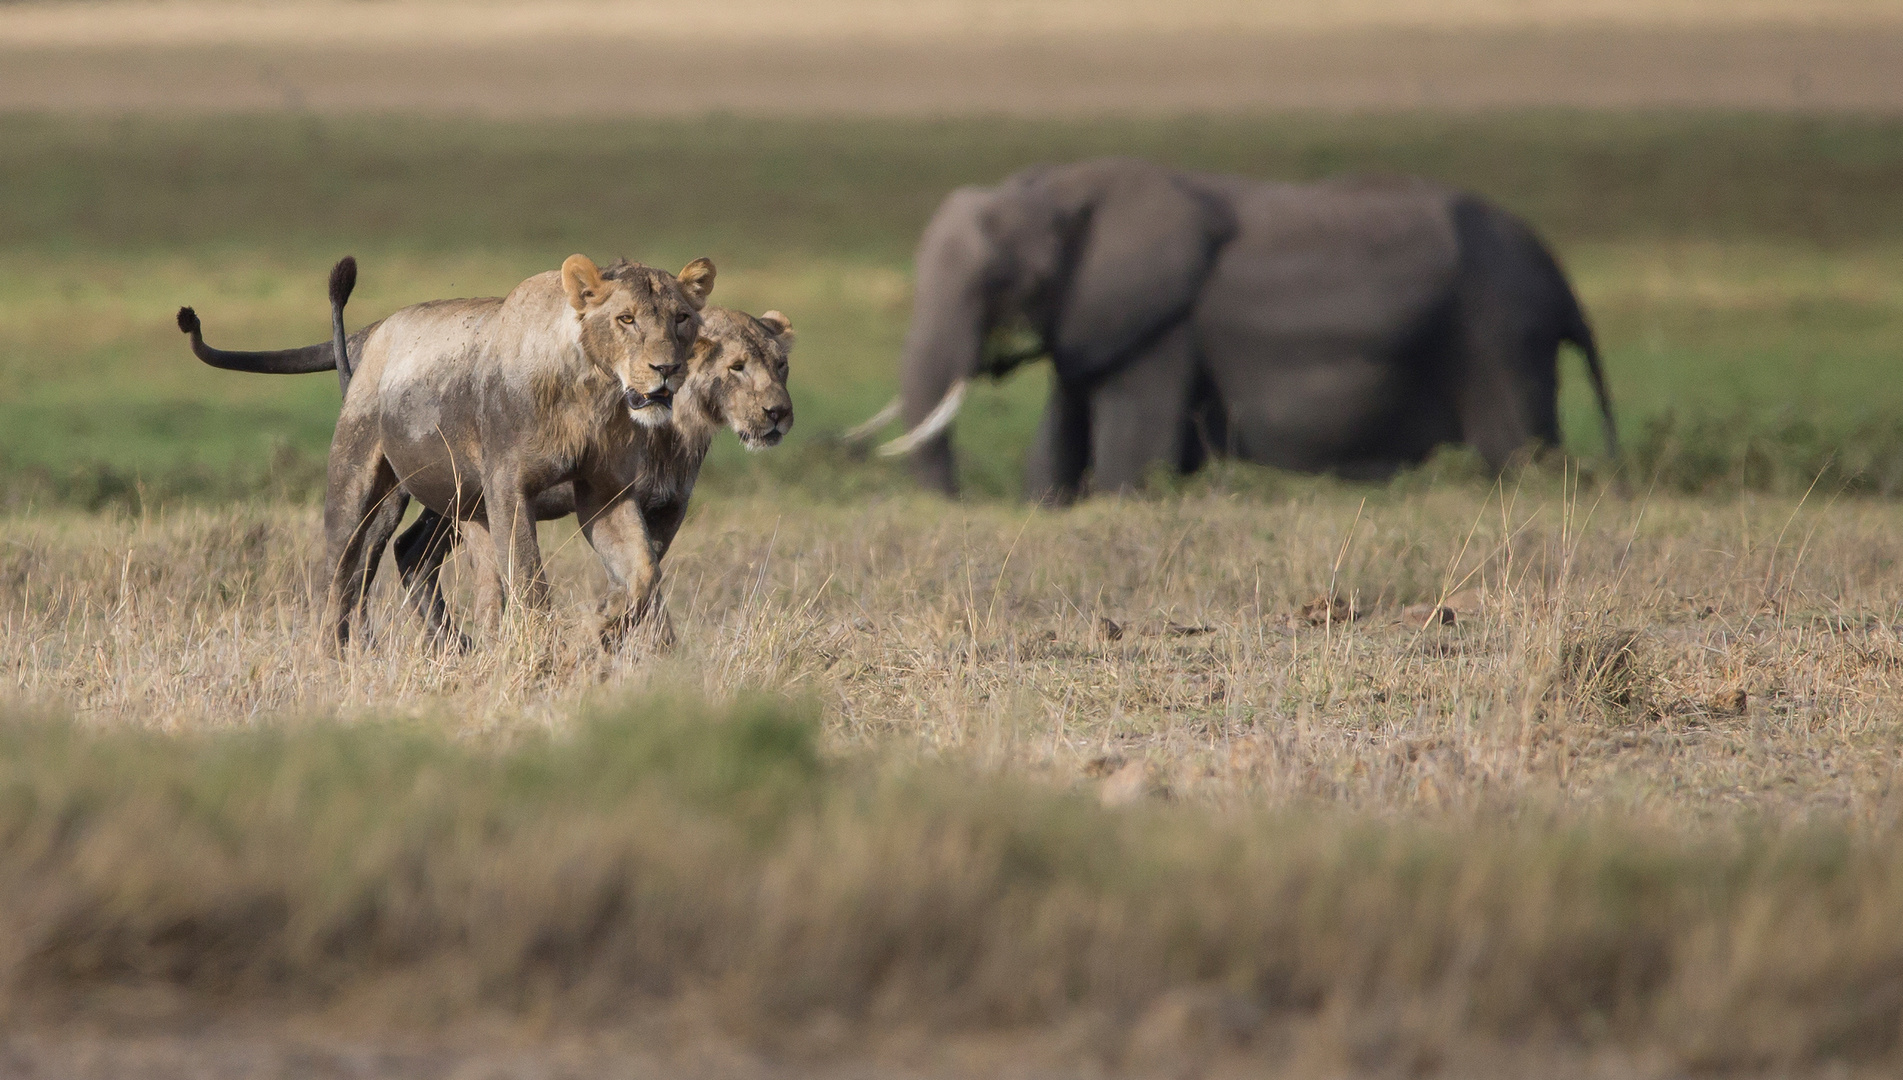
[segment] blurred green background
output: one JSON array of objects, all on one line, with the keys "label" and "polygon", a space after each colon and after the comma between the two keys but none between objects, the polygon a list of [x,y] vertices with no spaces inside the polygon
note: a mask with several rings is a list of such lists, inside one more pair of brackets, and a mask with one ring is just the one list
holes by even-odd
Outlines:
[{"label": "blurred green background", "polygon": [[[198,365],[172,322],[176,306],[196,305],[215,344],[238,349],[297,345],[328,335],[323,278],[337,256],[355,253],[364,270],[348,316],[353,327],[423,298],[497,294],[575,251],[674,266],[707,254],[721,269],[715,301],[747,310],[784,309],[800,334],[793,375],[798,424],[787,448],[753,457],[723,439],[709,467],[715,489],[771,478],[834,496],[906,484],[898,466],[851,457],[824,438],[870,414],[890,395],[909,308],[911,245],[939,199],[956,184],[993,181],[1028,163],[1125,152],[1187,167],[1293,180],[1351,172],[1418,173],[1486,194],[1529,219],[1566,262],[1598,331],[1636,469],[1681,488],[1800,485],[1821,468],[1887,491],[1903,480],[1899,366],[1903,342],[1903,119],[1539,112],[1504,115],[1072,120],[573,120],[525,122],[286,115],[191,120],[0,116],[0,488],[8,504],[312,493],[337,409],[334,378],[246,376]],[[977,496],[1010,497],[1047,383],[1041,368],[976,393],[958,428],[968,486]],[[1591,455],[1600,443],[1576,356],[1562,360],[1568,448]]]}]

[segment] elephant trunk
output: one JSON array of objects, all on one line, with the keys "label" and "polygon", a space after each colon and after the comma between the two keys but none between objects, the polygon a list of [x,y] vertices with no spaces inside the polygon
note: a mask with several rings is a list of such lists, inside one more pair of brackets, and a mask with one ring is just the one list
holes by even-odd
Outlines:
[{"label": "elephant trunk", "polygon": [[948,495],[956,494],[957,484],[949,430],[963,397],[965,385],[978,371],[986,328],[985,280],[986,252],[981,237],[954,205],[947,205],[928,228],[919,248],[914,311],[901,359],[899,413],[908,433],[887,447],[889,454],[910,453],[915,474],[923,485]]}]

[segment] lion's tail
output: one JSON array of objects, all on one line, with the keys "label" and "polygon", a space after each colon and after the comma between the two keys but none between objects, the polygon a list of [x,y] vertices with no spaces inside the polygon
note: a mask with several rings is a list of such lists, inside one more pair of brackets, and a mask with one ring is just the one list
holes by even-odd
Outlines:
[{"label": "lion's tail", "polygon": [[329,279],[329,292],[333,329],[333,358],[340,380],[340,395],[346,397],[353,372],[348,352],[343,310],[356,283],[357,265],[353,256],[346,256],[333,267]]},{"label": "lion's tail", "polygon": [[342,309],[355,283],[355,259],[346,258],[338,263],[331,275],[331,294],[333,319],[333,340],[291,349],[264,351],[237,351],[214,348],[204,342],[199,318],[192,307],[180,307],[177,316],[178,328],[189,336],[193,353],[205,364],[219,369],[267,374],[302,374],[338,369],[342,386],[348,387],[348,375],[338,358],[348,360],[342,328]]}]

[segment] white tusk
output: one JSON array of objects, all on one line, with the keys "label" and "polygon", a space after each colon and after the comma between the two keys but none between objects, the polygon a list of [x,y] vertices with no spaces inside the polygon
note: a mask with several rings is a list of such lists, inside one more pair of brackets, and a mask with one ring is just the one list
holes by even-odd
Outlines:
[{"label": "white tusk", "polygon": [[910,453],[923,443],[932,439],[944,432],[950,425],[962,403],[968,382],[961,378],[953,383],[940,403],[912,430],[880,447],[877,453],[886,457],[896,457]]},{"label": "white tusk", "polygon": [[885,426],[899,417],[902,407],[901,398],[895,397],[875,415],[866,421],[848,430],[841,435],[842,440],[849,443],[856,443],[869,439]]}]

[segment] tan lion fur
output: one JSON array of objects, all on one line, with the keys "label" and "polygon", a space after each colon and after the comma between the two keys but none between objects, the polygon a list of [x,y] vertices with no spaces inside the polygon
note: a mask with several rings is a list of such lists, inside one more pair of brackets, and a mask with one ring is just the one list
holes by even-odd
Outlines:
[{"label": "tan lion fur", "polygon": [[[723,427],[730,428],[750,450],[778,444],[793,424],[792,402],[787,390],[788,362],[795,336],[786,317],[775,310],[758,317],[711,306],[702,311],[703,328],[689,359],[687,374],[674,400],[671,425],[643,429],[641,445],[634,452],[632,482],[624,496],[642,506],[657,569],[679,527],[713,436]],[[425,515],[397,544],[398,563],[417,607],[434,625],[444,613],[437,575],[454,535],[431,536],[442,527],[440,516]],[[471,520],[461,525],[477,584],[477,619],[490,623],[500,611],[503,583],[484,524]],[[547,521],[576,512],[573,486],[564,484],[548,489],[532,500],[536,518]],[[637,613],[614,596],[605,611],[604,634],[608,644]],[[656,635],[664,642],[673,637],[663,611],[653,608]]]},{"label": "tan lion fur", "polygon": [[648,444],[672,427],[671,397],[702,328],[700,312],[713,286],[714,267],[702,258],[677,275],[623,261],[604,274],[585,256],[575,255],[558,270],[530,277],[503,298],[434,301],[402,309],[366,331],[332,444],[325,512],[331,579],[327,602],[327,640],[340,648],[409,496],[451,519],[481,523],[493,537],[499,569],[514,596],[538,605],[547,594],[530,502],[547,489],[568,483],[590,515],[589,538],[638,617],[645,609],[656,571],[643,514],[625,495],[645,468]]}]

